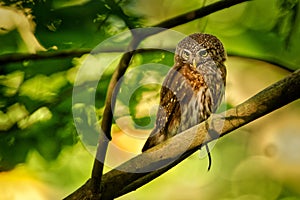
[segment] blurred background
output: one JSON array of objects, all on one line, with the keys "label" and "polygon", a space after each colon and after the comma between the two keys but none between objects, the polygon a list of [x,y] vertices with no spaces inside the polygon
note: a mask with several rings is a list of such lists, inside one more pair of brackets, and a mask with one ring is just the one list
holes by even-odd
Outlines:
[{"label": "blurred background", "polygon": [[[189,1],[171,0],[120,0],[113,4],[107,0],[22,0],[0,1],[0,200],[22,199],[35,200],[61,199],[71,193],[84,183],[90,176],[93,164],[93,157],[102,116],[108,83],[130,38],[128,23],[137,28],[153,26],[165,20],[215,2],[211,0],[193,0]],[[299,4],[298,0],[256,0],[240,4],[149,37],[142,43],[140,47],[154,47],[162,50],[139,52],[134,56],[117,98],[112,134],[113,138],[108,150],[106,171],[138,154],[153,126],[159,97],[160,84],[168,68],[173,65],[173,51],[180,37],[196,32],[204,32],[216,35],[223,42],[228,54],[227,68],[228,72],[226,94],[226,98],[220,111],[236,106],[263,89],[299,68],[300,60],[300,28]],[[118,198],[124,200],[147,199],[212,199],[267,200],[272,199],[293,200],[300,199],[300,104],[298,100],[239,129],[218,140],[212,149],[212,170],[207,172],[208,160],[204,152],[197,152],[165,174],[137,190]],[[115,48],[108,52],[96,53],[99,48]],[[127,88],[131,84],[142,85],[131,91]],[[140,84],[149,78],[154,84]],[[74,99],[74,84],[78,89]],[[87,70],[82,70],[82,66],[88,66]],[[87,53],[94,49],[94,54]],[[97,77],[101,71],[101,78]]]}]

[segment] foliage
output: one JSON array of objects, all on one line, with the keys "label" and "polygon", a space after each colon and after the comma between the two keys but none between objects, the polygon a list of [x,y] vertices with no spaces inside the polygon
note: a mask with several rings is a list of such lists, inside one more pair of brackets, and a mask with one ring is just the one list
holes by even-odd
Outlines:
[{"label": "foliage", "polygon": [[[216,1],[210,0],[182,2],[178,0],[152,1],[143,0],[139,1],[133,0],[75,0],[71,1],[49,0],[3,0],[0,4],[0,58],[7,58],[7,62],[0,64],[0,171],[6,171],[14,168],[17,164],[25,162],[29,153],[37,150],[46,160],[51,161],[55,160],[66,146],[74,145],[80,140],[73,122],[72,108],[72,94],[76,73],[85,61],[86,55],[78,56],[55,57],[50,59],[32,60],[27,60],[20,62],[10,62],[10,56],[20,53],[36,53],[41,51],[45,54],[58,51],[92,49],[106,39],[130,28],[134,28],[150,26],[175,16]],[[201,31],[207,32],[217,35],[224,43],[229,54],[260,59],[279,65],[291,71],[299,68],[300,58],[298,54],[300,50],[299,23],[299,0],[257,0],[220,11],[204,18],[195,20],[173,28],[186,34]],[[159,85],[147,85],[136,90],[130,98],[129,110],[138,128],[151,129],[155,112],[151,114],[139,111],[143,105],[144,97],[150,94],[152,100],[158,98]],[[91,118],[89,109],[96,109],[98,121],[93,121],[87,126],[94,126],[102,117],[102,113],[109,80],[116,66],[115,62],[105,73],[98,85],[96,96],[96,105],[84,105],[74,109],[80,109],[87,122]],[[131,64],[130,69],[143,64],[153,63],[171,66],[173,62],[173,54],[165,51],[143,52],[136,54]],[[3,10],[9,10],[13,13],[9,19],[12,27],[3,26]],[[81,98],[88,98],[91,92],[88,84],[82,83]],[[25,28],[11,20],[16,15],[17,19],[26,18],[29,26]],[[138,82],[146,75],[141,73],[131,77],[123,83]],[[172,39],[162,34],[155,37],[163,37],[167,43],[166,48],[174,49],[173,43],[167,44]],[[118,100],[121,106],[126,104],[126,100],[121,96]],[[160,79],[162,74],[152,74],[154,79]],[[38,41],[27,38],[34,36]],[[95,140],[88,142],[95,146]]]}]

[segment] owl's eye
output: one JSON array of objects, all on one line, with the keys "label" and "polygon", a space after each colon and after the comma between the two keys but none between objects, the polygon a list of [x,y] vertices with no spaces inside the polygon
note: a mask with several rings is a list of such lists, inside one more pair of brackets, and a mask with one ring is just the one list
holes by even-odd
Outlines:
[{"label": "owl's eye", "polygon": [[191,52],[185,49],[183,49],[181,55],[184,60],[188,60],[189,56],[190,56]]},{"label": "owl's eye", "polygon": [[204,49],[203,49],[199,51],[198,54],[199,56],[203,57],[207,57],[208,56],[208,52]]}]

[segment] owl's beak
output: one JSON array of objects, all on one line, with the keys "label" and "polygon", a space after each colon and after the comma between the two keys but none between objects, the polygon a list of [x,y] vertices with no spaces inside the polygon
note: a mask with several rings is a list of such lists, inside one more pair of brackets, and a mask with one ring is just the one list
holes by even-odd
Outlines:
[{"label": "owl's beak", "polygon": [[197,66],[196,59],[193,59],[193,63],[192,61],[193,65],[194,66],[192,67],[197,68]]}]

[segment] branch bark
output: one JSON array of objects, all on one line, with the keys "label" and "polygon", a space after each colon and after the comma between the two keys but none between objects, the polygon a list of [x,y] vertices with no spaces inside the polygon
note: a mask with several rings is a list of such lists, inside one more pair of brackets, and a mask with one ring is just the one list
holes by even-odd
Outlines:
[{"label": "branch bark", "polygon": [[[221,114],[213,115],[205,122],[195,126],[190,129],[179,134],[139,155],[107,173],[103,175],[101,187],[105,188],[101,195],[103,199],[110,199],[115,198],[134,190],[154,179],[179,163],[198,149],[204,144],[227,134],[238,128],[243,126],[291,102],[300,98],[300,69],[265,89],[241,104]],[[89,190],[90,179],[84,185],[66,199],[78,199],[78,194],[85,198]],[[207,122],[210,126],[209,131],[218,134],[213,137],[207,132]],[[155,168],[158,170],[148,171]]]}]

